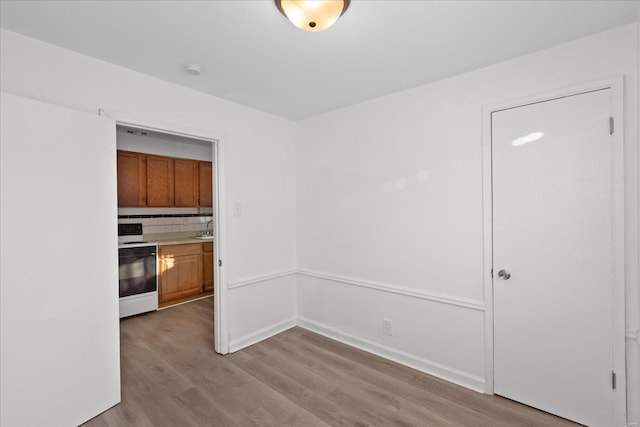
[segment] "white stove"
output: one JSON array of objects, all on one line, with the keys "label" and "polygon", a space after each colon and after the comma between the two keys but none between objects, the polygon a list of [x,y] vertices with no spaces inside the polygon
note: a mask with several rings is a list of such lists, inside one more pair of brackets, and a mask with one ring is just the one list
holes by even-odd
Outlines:
[{"label": "white stove", "polygon": [[157,279],[158,274],[157,255],[157,243],[143,242],[142,227],[141,223],[133,224],[118,224],[119,274],[120,318],[157,310],[158,306]]}]

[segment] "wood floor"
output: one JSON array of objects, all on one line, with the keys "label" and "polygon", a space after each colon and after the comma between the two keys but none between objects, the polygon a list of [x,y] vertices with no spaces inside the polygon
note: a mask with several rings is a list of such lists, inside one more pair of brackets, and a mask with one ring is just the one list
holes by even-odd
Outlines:
[{"label": "wood floor", "polygon": [[87,426],[416,426],[575,426],[573,423],[500,397],[480,394],[421,373],[299,328],[295,328],[233,354],[221,356],[213,351],[213,298],[208,298],[160,311],[121,320],[122,403],[87,422]]}]

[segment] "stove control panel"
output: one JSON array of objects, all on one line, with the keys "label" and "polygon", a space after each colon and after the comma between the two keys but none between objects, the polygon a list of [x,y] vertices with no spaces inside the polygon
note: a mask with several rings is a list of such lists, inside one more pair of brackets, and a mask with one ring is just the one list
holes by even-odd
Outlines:
[{"label": "stove control panel", "polygon": [[130,223],[128,224],[118,224],[118,236],[136,236],[136,235],[140,236],[143,234],[143,230],[142,223]]}]

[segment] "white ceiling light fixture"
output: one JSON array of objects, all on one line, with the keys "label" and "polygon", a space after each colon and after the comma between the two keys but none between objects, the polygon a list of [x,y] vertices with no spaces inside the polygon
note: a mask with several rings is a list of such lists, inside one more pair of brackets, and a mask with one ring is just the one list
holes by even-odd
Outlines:
[{"label": "white ceiling light fixture", "polygon": [[201,75],[202,73],[202,69],[200,66],[193,64],[188,64],[183,67],[183,71],[188,75],[196,77]]},{"label": "white ceiling light fixture", "polygon": [[350,3],[350,0],[275,0],[276,5],[282,14],[290,20],[294,25],[303,30],[313,32],[321,31],[328,28],[335,23],[340,16],[346,11]]}]

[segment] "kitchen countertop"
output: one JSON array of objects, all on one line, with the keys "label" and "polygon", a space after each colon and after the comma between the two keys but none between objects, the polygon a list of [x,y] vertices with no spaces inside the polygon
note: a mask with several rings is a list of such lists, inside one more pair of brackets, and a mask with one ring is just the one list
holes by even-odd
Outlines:
[{"label": "kitchen countertop", "polygon": [[157,242],[158,246],[168,245],[189,244],[200,243],[213,242],[213,239],[197,239],[193,233],[164,233],[160,234],[147,234],[143,236],[144,241],[151,242]]}]

